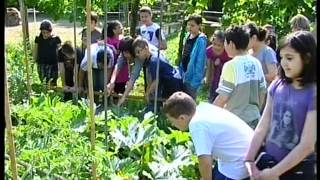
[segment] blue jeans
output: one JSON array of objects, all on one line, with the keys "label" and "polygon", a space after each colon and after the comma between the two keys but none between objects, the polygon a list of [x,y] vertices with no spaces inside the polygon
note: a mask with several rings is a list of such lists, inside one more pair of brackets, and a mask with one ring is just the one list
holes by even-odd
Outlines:
[{"label": "blue jeans", "polygon": [[[230,178],[229,178],[224,175],[220,172],[219,173],[218,167],[218,163],[216,163],[212,171],[212,180],[235,180]],[[242,180],[250,180],[250,177],[246,178]]]}]

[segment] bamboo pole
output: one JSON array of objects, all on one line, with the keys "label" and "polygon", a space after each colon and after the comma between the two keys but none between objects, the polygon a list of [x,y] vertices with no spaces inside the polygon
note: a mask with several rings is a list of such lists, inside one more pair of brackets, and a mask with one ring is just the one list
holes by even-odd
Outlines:
[{"label": "bamboo pole", "polygon": [[[34,23],[33,28],[35,36],[37,34],[37,30],[36,17],[36,10],[34,6],[33,9],[33,17]],[[34,38],[33,36],[32,38]]]},{"label": "bamboo pole", "polygon": [[161,4],[160,17],[160,25],[159,32],[158,49],[157,59],[156,76],[156,84],[155,91],[154,108],[154,114],[157,114],[157,108],[158,100],[157,102],[158,96],[159,79],[159,71],[160,57],[159,59],[160,55],[160,47],[162,39],[162,29],[163,13],[163,0],[161,0]]},{"label": "bamboo pole", "polygon": [[[76,34],[76,0],[72,0],[74,1],[73,5],[74,7],[74,11],[73,15],[74,20],[73,24],[74,28],[74,44],[75,54],[74,71],[74,88],[75,86],[77,90],[78,88],[78,65],[77,60],[78,56],[77,51]],[[78,101],[78,90],[74,93],[75,98],[75,102],[77,105]]]},{"label": "bamboo pole", "polygon": [[105,0],[104,3],[105,14],[104,31],[104,36],[103,34],[104,40],[104,50],[105,48],[104,55],[104,102],[105,120],[104,132],[105,134],[105,143],[106,151],[108,148],[108,139],[107,130],[108,132],[107,125],[107,115],[108,99],[107,86],[106,86],[108,82],[108,75],[107,68],[108,70],[107,55],[107,41],[106,43],[107,37],[107,30],[108,26],[107,21],[107,11],[108,13],[107,4],[107,0]]},{"label": "bamboo pole", "polygon": [[13,180],[17,180],[18,179],[18,175],[16,162],[15,151],[14,138],[12,132],[12,123],[10,113],[9,95],[8,90],[7,72],[6,67],[6,60],[5,63],[5,85],[5,122],[7,131],[7,135],[9,146],[10,161],[11,163],[12,176]]},{"label": "bamboo pole", "polygon": [[19,0],[20,8],[20,13],[21,13],[23,37],[24,41],[23,40],[24,48],[24,53],[25,57],[24,57],[26,69],[27,83],[28,96],[28,100],[30,100],[31,88],[30,78],[29,71],[29,66],[28,53],[27,42],[28,38],[27,35],[27,31],[26,26],[27,28],[26,19],[24,0]]},{"label": "bamboo pole", "polygon": [[91,130],[91,149],[93,158],[92,161],[92,175],[94,180],[96,179],[96,170],[95,151],[95,126],[94,107],[93,87],[92,65],[91,52],[91,0],[87,0],[86,7],[86,20],[87,26],[86,30],[87,36],[87,48],[88,68],[88,87],[90,103],[90,110]]}]

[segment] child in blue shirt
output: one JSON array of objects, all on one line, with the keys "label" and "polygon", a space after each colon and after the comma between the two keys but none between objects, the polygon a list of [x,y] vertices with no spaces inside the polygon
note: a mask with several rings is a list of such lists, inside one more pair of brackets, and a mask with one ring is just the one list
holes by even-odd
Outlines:
[{"label": "child in blue shirt", "polygon": [[185,40],[183,50],[181,62],[179,67],[183,77],[183,83],[184,87],[183,91],[191,96],[196,100],[197,93],[205,74],[206,51],[207,39],[204,33],[200,32],[200,28],[202,21],[202,17],[198,15],[191,15],[187,21],[187,25],[188,33]]},{"label": "child in blue shirt", "polygon": [[[151,108],[153,103],[149,101],[151,94],[155,93],[156,81],[156,71],[157,65],[158,53],[150,50],[148,42],[144,39],[138,37],[132,44],[137,61],[141,61],[147,69],[148,82],[148,86],[145,95],[146,99],[149,104],[147,109],[152,110]],[[159,74],[158,97],[167,98],[173,93],[182,89],[182,79],[180,74],[178,70],[168,63],[168,61],[164,55],[161,52],[159,55]],[[124,100],[123,96],[120,101],[120,105]]]}]

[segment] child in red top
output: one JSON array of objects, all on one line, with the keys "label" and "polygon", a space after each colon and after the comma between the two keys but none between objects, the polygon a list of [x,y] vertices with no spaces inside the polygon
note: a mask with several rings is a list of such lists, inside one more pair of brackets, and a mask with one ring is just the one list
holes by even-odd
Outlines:
[{"label": "child in red top", "polygon": [[[113,21],[108,22],[107,33],[106,43],[111,46],[114,52],[115,61],[115,65],[117,62],[120,54],[119,45],[122,38],[123,40],[123,27],[121,23],[117,20],[113,20]],[[117,93],[122,93],[125,91],[125,87],[126,83],[129,79],[129,72],[128,67],[127,65],[120,69],[119,73],[116,78],[115,83],[114,91]],[[102,36],[104,36],[104,29],[102,32]],[[110,72],[110,76],[112,73],[113,72]]]},{"label": "child in red top", "polygon": [[226,62],[231,59],[229,58],[227,54],[224,47],[224,43],[225,37],[223,32],[219,30],[216,30],[213,35],[211,39],[211,43],[213,44],[206,48],[207,63],[207,67],[206,78],[208,83],[210,83],[211,82],[209,95],[208,98],[208,102],[212,102],[218,94],[215,92],[218,86],[219,81],[223,65]]}]

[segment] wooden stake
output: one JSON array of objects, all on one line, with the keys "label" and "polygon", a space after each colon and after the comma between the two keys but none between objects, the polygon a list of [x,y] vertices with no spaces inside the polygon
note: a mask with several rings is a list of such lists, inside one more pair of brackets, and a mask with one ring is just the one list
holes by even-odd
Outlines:
[{"label": "wooden stake", "polygon": [[25,9],[24,0],[19,0],[20,8],[21,17],[22,21],[22,26],[23,36],[24,50],[26,71],[27,79],[27,84],[28,96],[28,100],[30,100],[31,88],[30,78],[29,71],[28,51],[28,46],[27,41],[29,37],[27,35],[27,29]]},{"label": "wooden stake", "polygon": [[107,69],[108,69],[107,56],[107,42],[106,44],[107,36],[107,27],[108,29],[107,18],[107,0],[105,0],[104,3],[105,14],[104,31],[104,36],[103,34],[104,40],[104,50],[105,48],[104,57],[104,101],[105,119],[105,125],[104,129],[105,137],[105,143],[106,151],[108,148],[108,137],[107,130],[108,132],[107,125],[107,113],[108,101],[107,84],[109,79],[106,78],[108,78],[108,74]]},{"label": "wooden stake", "polygon": [[[78,56],[77,51],[76,34],[76,0],[72,0],[74,1],[74,14],[73,12],[74,20],[74,24],[73,22],[74,28],[74,44],[75,54],[74,71],[74,86],[78,88],[78,65],[77,60]],[[77,90],[74,94],[75,98],[75,102],[77,105],[78,101],[78,92]]]},{"label": "wooden stake", "polygon": [[93,87],[92,66],[91,51],[90,47],[91,49],[91,0],[87,0],[86,7],[86,20],[87,26],[86,30],[87,36],[87,47],[88,75],[88,87],[90,103],[90,110],[91,130],[91,149],[93,158],[92,161],[92,175],[94,180],[96,179],[96,170],[95,151],[95,126],[94,107]]},{"label": "wooden stake", "polygon": [[12,132],[12,125],[9,100],[8,85],[7,77],[6,64],[6,60],[5,63],[5,85],[5,118],[7,133],[7,138],[9,145],[9,150],[11,166],[12,173],[13,177],[12,175],[13,180],[17,180],[18,178],[16,161],[15,152],[14,140]]},{"label": "wooden stake", "polygon": [[157,58],[156,75],[156,84],[155,91],[154,108],[154,114],[157,114],[157,109],[158,103],[157,98],[158,100],[158,95],[159,79],[159,74],[160,58],[160,50],[162,39],[162,29],[163,13],[163,0],[161,0],[161,4],[160,21],[159,35],[158,46],[158,51]]}]

